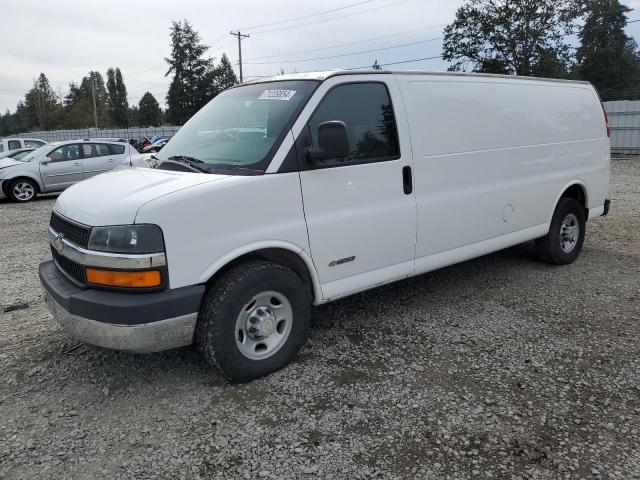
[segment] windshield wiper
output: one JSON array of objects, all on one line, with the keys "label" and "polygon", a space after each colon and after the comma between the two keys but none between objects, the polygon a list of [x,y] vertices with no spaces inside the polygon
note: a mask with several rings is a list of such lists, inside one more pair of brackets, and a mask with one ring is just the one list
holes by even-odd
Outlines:
[{"label": "windshield wiper", "polygon": [[196,158],[184,155],[178,155],[174,156],[170,156],[167,160],[172,161],[179,163],[185,164],[198,171],[204,173],[211,173],[207,168],[202,166],[206,163]]}]

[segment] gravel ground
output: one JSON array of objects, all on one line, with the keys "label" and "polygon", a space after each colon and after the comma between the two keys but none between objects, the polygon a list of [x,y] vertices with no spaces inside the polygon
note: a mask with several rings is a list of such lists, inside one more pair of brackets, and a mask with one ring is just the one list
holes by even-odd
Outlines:
[{"label": "gravel ground", "polygon": [[[315,309],[310,339],[297,362],[281,372],[243,386],[228,384],[189,349],[144,356],[80,348],[71,355],[63,352],[75,343],[57,328],[40,298],[36,268],[47,252],[45,231],[54,196],[26,205],[0,204],[0,478],[310,478],[541,479],[574,478],[625,479],[640,478],[640,172],[640,161],[618,160],[613,165],[611,216],[590,222],[584,252],[574,265],[558,268],[536,262],[530,243]],[[27,303],[26,308],[2,313],[6,308]]]}]

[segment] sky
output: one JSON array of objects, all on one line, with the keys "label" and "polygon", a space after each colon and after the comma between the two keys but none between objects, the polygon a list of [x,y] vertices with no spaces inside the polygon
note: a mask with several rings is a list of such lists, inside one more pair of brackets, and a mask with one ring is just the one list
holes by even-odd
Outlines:
[{"label": "sky", "polygon": [[[242,42],[245,80],[286,71],[304,71],[371,66],[376,59],[381,65],[441,55],[443,27],[452,21],[463,0],[325,0],[321,2],[306,0],[220,0],[216,1],[118,0],[101,1],[91,0],[2,0],[0,39],[0,112],[13,111],[39,73],[45,72],[56,92],[65,97],[70,81],[78,82],[91,70],[98,70],[106,77],[108,67],[119,67],[123,73],[130,104],[136,104],[146,91],[150,91],[163,106],[169,80],[163,59],[170,54],[169,31],[172,20],[187,19],[200,34],[203,42],[210,46],[209,55],[218,59],[225,52],[235,66],[238,60],[237,40],[228,33],[238,29],[251,36]],[[397,70],[446,70],[447,66],[442,60],[435,58],[387,66]],[[629,13],[629,19],[640,19],[640,0],[622,0],[627,5],[638,10]],[[628,33],[640,41],[640,22],[628,26]]]}]

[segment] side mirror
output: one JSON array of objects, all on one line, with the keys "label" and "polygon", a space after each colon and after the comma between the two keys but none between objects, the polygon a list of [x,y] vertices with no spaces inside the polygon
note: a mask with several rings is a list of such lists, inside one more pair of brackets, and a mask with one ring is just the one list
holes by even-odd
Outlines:
[{"label": "side mirror", "polygon": [[40,163],[41,165],[45,165],[51,163],[52,163],[52,159],[49,157],[47,156],[42,159],[41,159]]},{"label": "side mirror", "polygon": [[309,161],[313,162],[325,160],[342,160],[349,154],[350,148],[347,130],[345,123],[340,121],[330,121],[322,123],[318,127],[318,148],[309,148],[307,152]]}]

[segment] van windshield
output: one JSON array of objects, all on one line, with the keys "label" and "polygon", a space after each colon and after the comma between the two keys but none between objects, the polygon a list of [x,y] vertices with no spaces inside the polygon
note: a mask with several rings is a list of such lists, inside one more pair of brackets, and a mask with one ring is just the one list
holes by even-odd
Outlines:
[{"label": "van windshield", "polygon": [[156,156],[159,163],[157,168],[165,168],[167,160],[186,163],[200,171],[244,175],[259,174],[264,172],[289,128],[319,83],[311,80],[274,82],[246,85],[227,90],[213,99],[186,123]]}]

